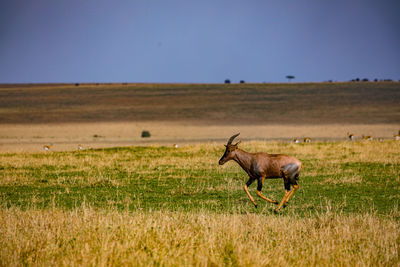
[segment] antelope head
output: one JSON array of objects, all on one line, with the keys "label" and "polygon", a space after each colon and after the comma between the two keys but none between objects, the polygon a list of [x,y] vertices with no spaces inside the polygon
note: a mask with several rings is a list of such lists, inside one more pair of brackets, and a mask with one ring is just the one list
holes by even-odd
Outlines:
[{"label": "antelope head", "polygon": [[240,141],[235,144],[232,144],[232,142],[240,133],[236,134],[231,137],[230,138],[225,146],[226,147],[225,151],[223,155],[219,161],[219,165],[223,165],[224,164],[228,161],[234,158],[236,149],[238,148],[238,143],[239,145]]}]

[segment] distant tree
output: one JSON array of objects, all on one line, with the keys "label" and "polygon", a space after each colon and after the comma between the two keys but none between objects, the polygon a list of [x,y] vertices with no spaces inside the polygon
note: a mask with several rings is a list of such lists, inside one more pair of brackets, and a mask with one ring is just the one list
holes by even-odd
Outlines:
[{"label": "distant tree", "polygon": [[240,83],[245,83],[245,81],[244,80],[240,80]]},{"label": "distant tree", "polygon": [[368,82],[370,80],[366,78],[365,78],[361,80],[364,82]]},{"label": "distant tree", "polygon": [[80,84],[79,83],[75,83],[75,86],[79,86]]},{"label": "distant tree", "polygon": [[292,75],[287,75],[286,78],[288,79],[288,83],[289,82],[296,77]]},{"label": "distant tree", "polygon": [[356,78],[355,81],[359,82],[361,80],[358,78]]},{"label": "distant tree", "polygon": [[375,77],[374,82],[378,82],[378,79],[376,78]]},{"label": "distant tree", "polygon": [[230,79],[226,79],[225,82],[225,84],[230,84],[231,83]]}]

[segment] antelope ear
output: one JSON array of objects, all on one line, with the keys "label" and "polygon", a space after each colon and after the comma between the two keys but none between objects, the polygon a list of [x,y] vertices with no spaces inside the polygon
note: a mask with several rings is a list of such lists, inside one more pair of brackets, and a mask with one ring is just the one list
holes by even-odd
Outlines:
[{"label": "antelope ear", "polygon": [[234,146],[238,146],[239,143],[240,145],[241,141],[241,140],[234,145]]}]

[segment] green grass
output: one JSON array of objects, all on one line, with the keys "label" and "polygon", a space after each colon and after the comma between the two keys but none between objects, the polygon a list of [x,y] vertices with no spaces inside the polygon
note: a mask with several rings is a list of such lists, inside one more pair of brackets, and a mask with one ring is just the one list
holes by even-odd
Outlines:
[{"label": "green grass", "polygon": [[[69,210],[85,205],[104,210],[175,211],[196,212],[205,211],[219,213],[251,213],[272,214],[274,206],[256,197],[255,190],[256,184],[251,185],[250,190],[259,205],[258,210],[253,206],[242,189],[247,177],[243,170],[233,161],[221,167],[216,163],[223,152],[223,146],[214,144],[182,147],[178,149],[166,147],[134,147],[91,150],[80,152],[26,153],[0,154],[0,202],[3,207],[18,207],[24,209],[45,209],[53,207]],[[243,146],[245,150],[258,151],[280,152],[296,156],[305,164],[300,179],[300,188],[282,214],[296,214],[302,216],[324,213],[329,208],[341,213],[363,213],[372,211],[381,214],[388,214],[398,206],[400,197],[400,155],[399,142],[355,142],[299,144],[301,145],[278,143],[248,143]],[[283,195],[283,183],[281,179],[266,180],[262,193],[266,196],[280,201]]]}]

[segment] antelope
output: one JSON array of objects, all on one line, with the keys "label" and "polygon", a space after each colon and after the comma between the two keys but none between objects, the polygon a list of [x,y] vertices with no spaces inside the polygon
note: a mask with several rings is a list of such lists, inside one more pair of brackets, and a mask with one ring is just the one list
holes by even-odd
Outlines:
[{"label": "antelope", "polygon": [[84,149],[84,147],[80,144],[78,144],[78,150],[80,151]]},{"label": "antelope", "polygon": [[294,144],[295,143],[299,143],[299,139],[298,138],[294,138],[296,139],[293,139]]},{"label": "antelope", "polygon": [[354,134],[350,133],[347,133],[347,135],[350,140],[350,141],[354,141],[355,139],[355,138]]},{"label": "antelope", "polygon": [[53,145],[44,145],[43,148],[43,150],[47,151],[51,151],[50,150],[52,146]]},{"label": "antelope", "polygon": [[[279,204],[278,207],[273,211],[278,212],[281,208],[281,207],[286,205],[295,192],[299,187],[297,181],[299,177],[299,173],[302,168],[302,162],[294,157],[282,154],[269,154],[261,152],[255,153],[249,153],[238,148],[240,141],[234,145],[232,142],[239,134],[232,135],[225,146],[226,148],[223,155],[219,161],[219,165],[222,165],[231,160],[236,161],[248,175],[249,179],[245,184],[243,188],[250,200],[257,209],[257,205],[254,199],[248,190],[248,187],[257,179],[257,190],[256,192],[259,197],[273,204]],[[263,184],[265,179],[274,179],[277,178],[283,178],[285,191],[283,198],[280,203],[278,201],[267,198],[261,192]]]},{"label": "antelope", "polygon": [[307,138],[304,138],[303,142],[304,140],[304,143],[310,143],[311,142],[311,138],[309,137],[305,137]]},{"label": "antelope", "polygon": [[398,134],[394,136],[394,139],[398,141],[399,139],[400,141],[400,134]]},{"label": "antelope", "polygon": [[372,141],[373,139],[373,137],[371,136],[366,136],[362,135],[362,139],[366,141]]}]

